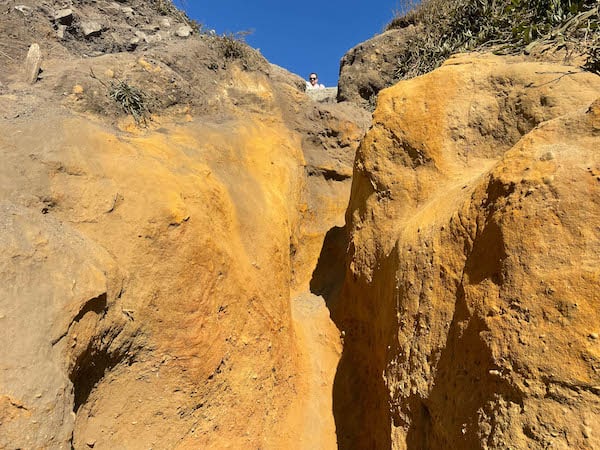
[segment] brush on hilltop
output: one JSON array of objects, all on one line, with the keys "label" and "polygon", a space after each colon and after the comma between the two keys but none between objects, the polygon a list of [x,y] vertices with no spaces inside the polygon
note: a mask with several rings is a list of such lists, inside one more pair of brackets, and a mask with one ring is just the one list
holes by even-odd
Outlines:
[{"label": "brush on hilltop", "polygon": [[[490,50],[498,54],[511,54],[526,53],[539,49],[565,50],[566,54],[585,54],[584,70],[600,73],[600,35],[599,4],[596,0],[425,0],[405,13],[398,14],[386,28],[390,29],[414,27],[407,49],[398,58],[397,79],[406,79],[426,73],[441,65],[451,54],[468,51]],[[404,12],[410,6],[405,2]]]}]

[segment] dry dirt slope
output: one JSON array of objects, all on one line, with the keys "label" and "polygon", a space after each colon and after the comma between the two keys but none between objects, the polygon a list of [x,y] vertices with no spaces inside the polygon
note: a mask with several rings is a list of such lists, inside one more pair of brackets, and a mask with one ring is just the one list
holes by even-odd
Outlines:
[{"label": "dry dirt slope", "polygon": [[[365,114],[351,106],[314,104],[303,92],[303,80],[267,63],[258,53],[244,46],[236,57],[225,57],[229,43],[213,36],[177,36],[183,18],[174,11],[158,14],[158,2],[3,2],[0,83],[0,153],[1,250],[0,340],[4,343],[0,355],[0,447],[15,448],[263,448],[336,447],[330,392],[340,341],[321,300],[305,295],[292,300],[306,289],[326,230],[343,222],[354,152],[366,126]],[[137,124],[108,95],[121,81],[142,91],[148,111],[144,125]],[[33,84],[26,84],[23,63],[30,41],[40,43],[42,58],[40,78]],[[71,8],[72,20],[61,33],[59,17],[63,8]],[[86,37],[83,23],[98,22],[101,29]]]}]

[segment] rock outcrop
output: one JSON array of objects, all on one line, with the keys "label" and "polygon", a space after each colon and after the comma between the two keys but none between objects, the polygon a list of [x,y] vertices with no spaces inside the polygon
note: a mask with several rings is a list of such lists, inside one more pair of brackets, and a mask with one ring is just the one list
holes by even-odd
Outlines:
[{"label": "rock outcrop", "polygon": [[[599,108],[600,77],[573,68],[490,56],[457,56],[430,74],[400,83],[380,93],[372,127],[358,149],[346,229],[349,257],[341,294],[329,298],[334,320],[344,335],[344,348],[334,387],[334,407],[340,448],[349,448],[597,448],[600,444],[600,379],[598,331],[600,214]],[[335,293],[335,287],[320,290]]]},{"label": "rock outcrop", "polygon": [[[354,153],[368,125],[368,115],[350,105],[318,104],[305,95],[303,80],[273,65],[244,44],[209,35],[178,37],[134,48],[111,45],[131,30],[109,32],[83,37],[83,22],[110,23],[111,14],[126,14],[127,5],[108,2],[71,2],[71,12],[59,11],[64,4],[52,1],[37,6],[30,1],[22,11],[12,8],[0,21],[13,32],[0,38],[6,63],[0,70],[3,89],[0,99],[0,224],[0,337],[0,448],[222,448],[226,447],[289,448],[299,441],[307,448],[334,448],[335,434],[330,391],[340,351],[339,334],[329,317],[323,300],[305,293],[327,229],[342,224],[350,188]],[[20,72],[28,49],[14,38],[36,38],[41,29],[49,39],[40,41],[42,71],[35,85],[24,83]],[[129,26],[146,33],[137,21],[166,25],[163,20],[172,16],[152,15],[151,2],[133,2]],[[31,28],[18,27],[12,16],[27,13]],[[56,32],[59,25],[70,27],[64,40]]]},{"label": "rock outcrop", "polygon": [[408,28],[389,30],[355,46],[344,55],[340,62],[340,74],[338,84],[338,100],[352,102],[366,109],[373,110],[375,106],[377,95],[379,91],[394,84],[398,79],[397,73],[398,67],[398,56],[408,44],[413,25]]},{"label": "rock outcrop", "polygon": [[[344,103],[314,101],[305,91],[305,80],[267,62],[257,51],[232,38],[203,33],[168,1],[34,1],[8,2],[0,26],[0,172],[0,448],[266,448],[484,449],[489,448],[600,448],[600,271],[600,77],[568,66],[486,54],[454,56],[435,72],[382,89],[394,80],[393,48],[406,44],[401,31],[389,32],[349,52],[339,86]],[[40,44],[29,79],[23,76],[30,44]],[[373,117],[366,111],[379,97]]]}]

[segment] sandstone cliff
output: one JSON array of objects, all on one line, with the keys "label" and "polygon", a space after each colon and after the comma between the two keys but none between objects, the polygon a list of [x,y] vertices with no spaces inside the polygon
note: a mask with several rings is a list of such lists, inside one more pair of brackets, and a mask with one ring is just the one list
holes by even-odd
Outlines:
[{"label": "sandstone cliff", "polygon": [[[177,32],[187,20],[175,10],[159,11],[160,2],[74,2],[66,13],[62,2],[9,2],[2,20],[0,91],[0,224],[0,342],[0,448],[17,448],[285,448],[297,442],[307,448],[335,448],[335,435],[330,390],[340,350],[339,334],[329,317],[322,300],[305,293],[327,229],[343,223],[355,150],[366,129],[368,116],[351,106],[319,105],[304,94],[304,81],[267,62],[243,43],[216,36]],[[22,70],[30,42],[39,42],[42,70],[31,78]],[[137,95],[144,108],[127,110],[128,94]],[[83,29],[90,21],[100,25],[91,35]]]},{"label": "sandstone cliff", "polygon": [[598,333],[600,210],[599,109],[600,77],[568,67],[489,56],[456,56],[432,73],[381,91],[372,127],[358,149],[345,234],[349,252],[341,294],[325,283],[315,284],[320,292],[329,293],[333,319],[344,334],[344,349],[334,386],[334,407],[340,448],[597,448],[600,444],[600,389]]},{"label": "sandstone cliff", "polygon": [[[485,54],[454,56],[436,71],[382,90],[373,116],[349,103],[317,103],[305,94],[302,79],[268,63],[258,52],[233,39],[202,33],[168,1],[8,1],[0,24],[0,160],[0,448],[258,448],[349,449],[600,448],[599,251],[600,225],[600,77],[572,66]],[[393,79],[394,61],[381,48],[403,42],[401,33],[390,33],[353,49],[345,58],[354,66],[339,94],[365,106]],[[371,86],[361,93],[345,89],[354,86]]]}]

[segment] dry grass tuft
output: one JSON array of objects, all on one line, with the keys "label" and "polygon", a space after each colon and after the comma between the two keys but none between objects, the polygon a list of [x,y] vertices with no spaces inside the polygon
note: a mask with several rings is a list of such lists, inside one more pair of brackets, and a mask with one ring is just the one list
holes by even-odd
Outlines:
[{"label": "dry grass tuft", "polygon": [[527,51],[539,44],[548,44],[557,48],[568,45],[582,52],[588,52],[588,62],[583,68],[594,71],[598,71],[598,36],[600,32],[599,0],[425,0],[420,4],[411,8],[411,0],[404,3],[404,12],[392,20],[387,29],[415,26],[406,50],[398,60],[397,79],[411,78],[433,70],[454,53],[490,49],[499,54],[515,54]]}]

